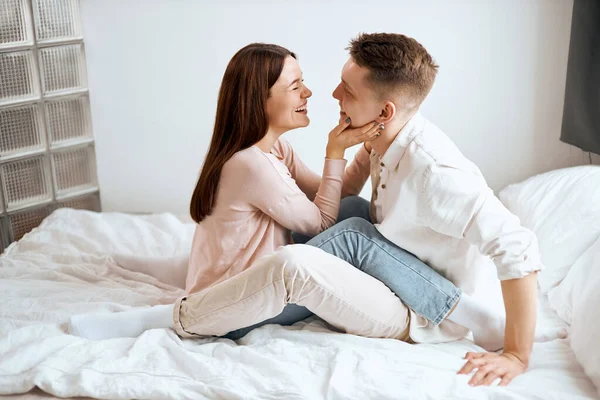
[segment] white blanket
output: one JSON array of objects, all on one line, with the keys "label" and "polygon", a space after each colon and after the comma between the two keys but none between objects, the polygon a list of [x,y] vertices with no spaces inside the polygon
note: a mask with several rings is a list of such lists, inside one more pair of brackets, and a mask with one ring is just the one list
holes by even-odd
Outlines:
[{"label": "white blanket", "polygon": [[529,370],[508,387],[472,388],[467,385],[468,377],[455,375],[464,362],[461,358],[467,351],[481,350],[468,340],[438,345],[409,345],[396,340],[364,338],[332,332],[317,317],[290,327],[268,326],[254,331],[238,342],[224,339],[182,340],[169,330],[152,330],[135,339],[121,339],[93,342],[68,335],[63,331],[67,317],[76,313],[121,311],[131,307],[170,302],[182,294],[181,290],[144,275],[122,269],[107,255],[119,253],[164,257],[189,249],[193,226],[171,215],[131,216],[120,214],[101,214],[63,209],[54,213],[37,229],[9,248],[0,259],[0,394],[26,393],[36,386],[55,396],[85,396],[109,399],[188,399],[209,398],[244,399],[533,399],[590,399],[596,396],[596,389],[579,366],[565,338],[566,327],[547,306],[545,297],[541,297],[540,325],[551,340],[535,344]]}]

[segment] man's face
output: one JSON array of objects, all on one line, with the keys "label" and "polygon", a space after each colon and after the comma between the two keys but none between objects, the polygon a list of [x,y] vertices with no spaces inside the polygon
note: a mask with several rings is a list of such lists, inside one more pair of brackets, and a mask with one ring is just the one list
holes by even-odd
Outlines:
[{"label": "man's face", "polygon": [[351,127],[359,127],[376,120],[382,110],[383,101],[377,99],[377,96],[373,89],[368,83],[366,79],[368,69],[358,66],[351,57],[343,67],[341,81],[331,95],[339,102],[340,110],[340,120],[346,119],[348,115],[351,119]]}]

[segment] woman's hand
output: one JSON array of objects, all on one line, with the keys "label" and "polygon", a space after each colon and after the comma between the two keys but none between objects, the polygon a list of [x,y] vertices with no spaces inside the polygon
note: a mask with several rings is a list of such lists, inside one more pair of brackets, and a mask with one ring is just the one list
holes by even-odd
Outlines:
[{"label": "woman's hand", "polygon": [[346,120],[341,121],[339,125],[334,128],[329,134],[329,136],[326,153],[326,157],[330,159],[342,159],[346,149],[360,143],[371,140],[380,135],[381,130],[383,130],[383,125],[381,125],[376,122],[371,122],[359,128],[349,128],[350,123],[350,119],[346,117]]}]

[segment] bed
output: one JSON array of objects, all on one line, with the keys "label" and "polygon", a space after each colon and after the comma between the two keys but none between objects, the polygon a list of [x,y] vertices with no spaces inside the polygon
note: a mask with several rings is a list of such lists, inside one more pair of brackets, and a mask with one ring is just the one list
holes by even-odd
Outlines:
[{"label": "bed", "polygon": [[527,373],[517,378],[507,387],[468,387],[468,376],[457,376],[456,372],[463,364],[462,356],[468,351],[481,351],[468,339],[440,345],[412,345],[389,339],[367,339],[332,331],[321,319],[311,318],[290,327],[266,326],[256,330],[237,342],[225,339],[180,339],[171,330],[150,330],[139,337],[95,342],[68,335],[64,324],[70,315],[87,312],[115,312],[139,306],[171,302],[183,294],[182,290],[145,275],[127,270],[116,264],[111,254],[142,254],[146,256],[167,257],[189,248],[194,225],[171,214],[135,215],[59,209],[47,218],[39,227],[6,249],[0,260],[0,395],[28,394],[31,399],[75,396],[109,399],[409,399],[598,399],[598,390],[578,360],[570,342],[570,326],[550,307],[547,295],[540,289],[538,336]]}]

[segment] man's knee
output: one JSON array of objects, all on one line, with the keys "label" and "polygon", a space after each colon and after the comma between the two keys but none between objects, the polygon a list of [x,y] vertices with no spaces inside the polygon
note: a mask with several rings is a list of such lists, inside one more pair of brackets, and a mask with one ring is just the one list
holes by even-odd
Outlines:
[{"label": "man's knee", "polygon": [[371,222],[359,217],[352,217],[333,225],[335,226],[329,229],[334,229],[336,233],[343,233],[345,234],[350,233],[354,234],[361,233],[370,236],[377,231],[375,227]]},{"label": "man's knee", "polygon": [[338,221],[342,221],[348,219],[352,217],[358,217],[362,218],[366,220],[370,220],[370,202],[358,196],[349,196],[342,199],[340,203],[340,210],[338,216]]}]

